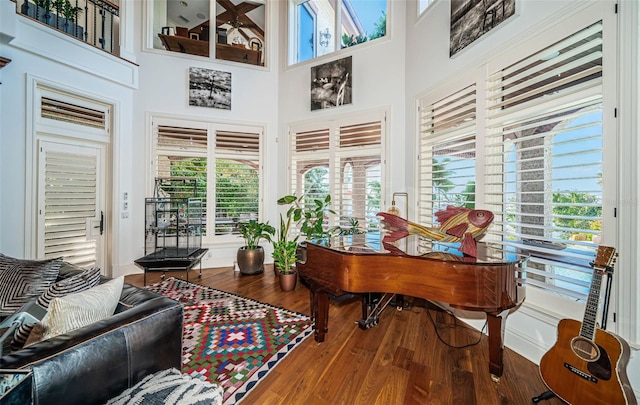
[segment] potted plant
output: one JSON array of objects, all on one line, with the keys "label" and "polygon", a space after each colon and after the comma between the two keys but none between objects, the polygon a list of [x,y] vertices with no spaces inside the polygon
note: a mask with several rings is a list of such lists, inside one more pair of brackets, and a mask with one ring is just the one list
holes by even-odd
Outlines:
[{"label": "potted plant", "polygon": [[[287,214],[294,223],[299,225],[301,234],[308,240],[318,239],[327,237],[334,233],[334,227],[330,230],[325,230],[324,225],[325,215],[328,213],[336,213],[329,208],[331,201],[331,195],[328,194],[323,198],[310,199],[306,194],[299,197],[292,195],[287,195],[281,198],[276,202],[280,205],[290,205]],[[299,245],[299,248],[297,253],[299,262],[306,262],[306,244],[303,240]]]},{"label": "potted plant", "polygon": [[324,228],[324,221],[326,213],[331,213],[335,214],[335,212],[329,208],[331,201],[331,195],[327,194],[323,199],[313,199],[309,200],[305,195],[298,197],[294,195],[288,195],[283,197],[278,200],[278,205],[292,205],[289,209],[291,213],[293,222],[300,225],[300,232],[308,240],[326,237],[329,233]]},{"label": "potted plant", "polygon": [[292,238],[289,235],[290,227],[292,223],[293,213],[293,207],[290,207],[284,217],[280,213],[280,226],[276,233],[276,237],[272,241],[273,249],[272,256],[274,260],[274,268],[279,275],[279,280],[280,286],[283,291],[292,291],[295,287],[297,279],[297,273],[295,269],[297,255],[298,235]]},{"label": "potted plant", "polygon": [[267,223],[259,222],[254,219],[244,222],[240,222],[238,225],[239,232],[244,239],[245,245],[239,248],[237,254],[237,263],[241,273],[245,275],[252,275],[264,272],[264,250],[259,244],[262,239],[270,240],[270,238],[275,232],[275,228]]}]

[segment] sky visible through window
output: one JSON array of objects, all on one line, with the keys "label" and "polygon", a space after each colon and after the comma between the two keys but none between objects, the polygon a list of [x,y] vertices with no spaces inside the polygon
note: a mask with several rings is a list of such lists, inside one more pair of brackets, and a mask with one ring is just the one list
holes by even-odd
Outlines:
[{"label": "sky visible through window", "polygon": [[387,0],[350,0],[351,3],[361,23],[369,36],[374,30],[375,24],[382,16],[381,10],[385,10],[386,15],[386,6]]}]

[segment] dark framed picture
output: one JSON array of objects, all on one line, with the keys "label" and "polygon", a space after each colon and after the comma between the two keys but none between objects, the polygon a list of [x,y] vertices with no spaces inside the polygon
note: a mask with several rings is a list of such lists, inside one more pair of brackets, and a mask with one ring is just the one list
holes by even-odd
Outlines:
[{"label": "dark framed picture", "polygon": [[516,14],[516,0],[451,0],[450,29],[450,57],[451,57],[511,17]]},{"label": "dark framed picture", "polygon": [[345,58],[319,65],[311,68],[311,111],[315,110],[329,108],[352,103],[352,57],[350,56]]},{"label": "dark framed picture", "polygon": [[189,105],[202,107],[206,107],[231,110],[231,73],[203,68],[190,67],[189,70]]}]

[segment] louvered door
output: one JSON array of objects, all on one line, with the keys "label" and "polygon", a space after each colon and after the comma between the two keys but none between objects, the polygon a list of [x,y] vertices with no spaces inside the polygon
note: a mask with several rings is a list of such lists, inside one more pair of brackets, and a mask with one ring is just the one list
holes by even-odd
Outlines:
[{"label": "louvered door", "polygon": [[83,146],[45,141],[41,141],[39,146],[38,207],[38,257],[52,258],[62,256],[67,261],[83,267],[98,266],[104,269],[103,248],[106,228],[104,208],[104,149],[100,146]]}]

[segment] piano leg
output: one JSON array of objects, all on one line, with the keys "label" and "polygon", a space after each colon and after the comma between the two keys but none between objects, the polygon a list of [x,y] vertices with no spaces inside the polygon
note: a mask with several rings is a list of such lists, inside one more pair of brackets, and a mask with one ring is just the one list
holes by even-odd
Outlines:
[{"label": "piano leg", "polygon": [[489,355],[489,369],[493,380],[497,382],[502,375],[503,371],[503,356],[504,334],[506,322],[506,317],[510,314],[508,310],[498,313],[487,313],[488,333]]},{"label": "piano leg", "polygon": [[324,342],[325,335],[328,330],[328,323],[329,301],[328,295],[326,292],[316,291],[312,286],[310,290],[311,314],[315,322],[315,333],[314,337],[315,341],[319,343]]}]

